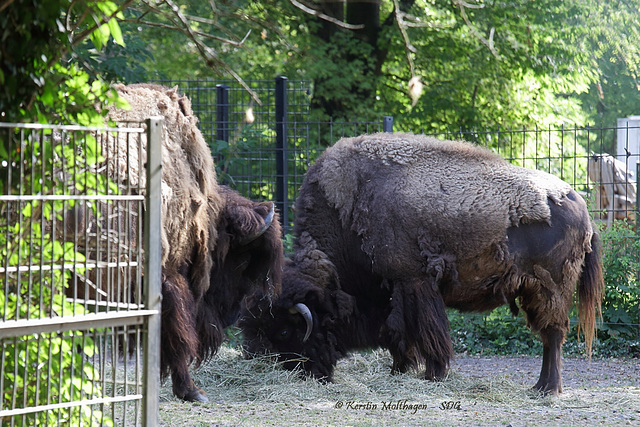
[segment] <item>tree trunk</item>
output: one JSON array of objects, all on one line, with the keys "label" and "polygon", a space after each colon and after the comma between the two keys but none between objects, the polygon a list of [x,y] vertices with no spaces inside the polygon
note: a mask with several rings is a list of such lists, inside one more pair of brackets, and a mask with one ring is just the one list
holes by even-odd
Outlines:
[{"label": "tree trunk", "polygon": [[[327,59],[334,63],[339,65],[338,70],[348,70],[348,65],[356,61],[362,65],[356,76],[333,75],[317,77],[314,81],[315,92],[311,104],[311,108],[328,118],[353,118],[354,114],[359,114],[353,109],[359,107],[372,108],[375,101],[376,89],[375,81],[377,77],[376,56],[378,52],[377,42],[380,31],[380,0],[354,0],[338,1],[326,0],[318,3],[316,9],[329,16],[349,24],[364,25],[363,29],[349,30],[323,19],[317,18],[320,25],[316,27],[315,36],[324,43],[331,44],[336,43],[336,36],[339,35],[341,41],[346,36],[352,40],[334,56]],[[335,93],[334,79],[344,80],[346,76],[352,81],[342,85],[344,93]],[[361,82],[368,82],[364,86]]]}]

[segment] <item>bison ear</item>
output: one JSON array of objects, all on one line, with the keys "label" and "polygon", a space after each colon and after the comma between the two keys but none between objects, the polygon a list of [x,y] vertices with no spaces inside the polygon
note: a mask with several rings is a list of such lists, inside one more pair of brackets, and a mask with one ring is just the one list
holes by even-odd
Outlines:
[{"label": "bison ear", "polygon": [[341,290],[337,290],[332,292],[332,296],[331,300],[335,303],[335,310],[338,315],[338,317],[342,319],[347,318],[353,313],[355,306],[355,298]]},{"label": "bison ear", "polygon": [[228,231],[231,235],[233,240],[232,245],[237,246],[246,245],[254,241],[264,234],[271,226],[275,217],[275,208],[274,204],[270,202],[264,203],[253,203],[249,205],[238,205],[228,206],[225,210],[225,216],[227,217]]}]

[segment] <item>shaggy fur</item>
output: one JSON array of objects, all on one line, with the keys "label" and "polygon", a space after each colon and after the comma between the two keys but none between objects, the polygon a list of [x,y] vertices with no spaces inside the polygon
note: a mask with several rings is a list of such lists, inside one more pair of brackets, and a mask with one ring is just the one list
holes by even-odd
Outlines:
[{"label": "shaggy fur", "polygon": [[[544,346],[543,369],[536,389],[553,393],[561,392],[560,349],[569,325],[568,318],[576,282],[581,278],[579,291],[581,318],[589,352],[595,329],[595,315],[604,287],[597,241],[584,201],[566,183],[546,173],[515,167],[489,151],[463,142],[441,141],[421,136],[387,133],[343,139],[326,151],[308,172],[296,205],[295,253],[284,274],[282,295],[270,306],[258,297],[252,300],[239,323],[244,329],[247,353],[277,352],[285,360],[302,360],[305,370],[316,377],[331,379],[336,361],[353,349],[382,346],[389,349],[394,359],[393,372],[424,365],[426,379],[444,377],[453,354],[445,306],[467,311],[486,311],[507,303],[515,313],[520,307],[525,311],[530,328],[540,333]],[[314,317],[313,331],[307,342],[302,342],[306,327],[299,314],[291,314],[290,309],[299,302],[306,303]]]},{"label": "shaggy fur", "polygon": [[[274,204],[253,202],[223,186],[218,186],[212,155],[200,132],[188,98],[179,95],[177,90],[154,85],[115,86],[119,93],[131,106],[127,109],[111,109],[109,118],[121,122],[128,121],[141,122],[152,116],[164,117],[162,148],[163,171],[162,182],[162,252],[163,285],[161,367],[163,378],[171,374],[175,396],[190,401],[207,401],[206,394],[193,383],[189,373],[189,366],[193,361],[197,365],[211,357],[223,342],[223,329],[236,321],[244,297],[259,289],[262,294],[271,296],[279,290],[283,261],[280,225],[276,213],[267,229],[265,221]],[[108,139],[105,143],[106,156],[115,181],[120,185],[144,186],[145,178],[138,166],[146,162],[146,143],[144,139],[139,157],[137,143],[130,141],[123,132],[120,137]]]},{"label": "shaggy fur", "polygon": [[[163,166],[162,187],[162,241],[163,247],[162,264],[165,269],[176,273],[187,258],[194,264],[189,280],[198,299],[209,286],[209,275],[212,265],[209,253],[214,250],[217,239],[217,226],[221,209],[224,205],[219,193],[214,163],[209,149],[196,125],[198,120],[193,114],[188,98],[180,96],[176,90],[154,85],[116,85],[119,95],[129,102],[131,110],[117,109],[111,110],[108,117],[119,122],[129,121],[142,122],[152,116],[160,116],[164,118],[162,153]],[[120,138],[118,147],[109,147],[111,153],[116,152],[120,155],[112,158],[120,164],[112,170],[131,171],[128,178],[134,186],[139,178],[143,187],[146,178],[137,174],[137,150],[126,149],[126,141]],[[125,164],[127,153],[134,153],[130,160],[130,165]],[[146,161],[146,149],[142,150],[142,162]]]}]

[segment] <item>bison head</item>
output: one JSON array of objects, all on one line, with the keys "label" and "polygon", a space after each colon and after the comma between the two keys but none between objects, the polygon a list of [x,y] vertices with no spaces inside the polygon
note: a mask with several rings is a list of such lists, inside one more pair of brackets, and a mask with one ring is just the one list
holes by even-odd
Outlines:
[{"label": "bison head", "polygon": [[320,378],[329,376],[322,369],[318,370],[314,349],[319,346],[329,350],[323,343],[324,337],[321,328],[321,320],[327,313],[323,306],[324,294],[322,290],[305,281],[297,282],[291,273],[291,269],[287,266],[283,279],[283,287],[286,291],[273,301],[266,296],[257,294],[249,298],[238,323],[243,331],[243,349],[247,357],[275,353],[286,369],[296,369],[300,367],[305,371]]},{"label": "bison head", "polygon": [[337,360],[345,355],[347,348],[343,347],[345,341],[342,335],[349,332],[336,330],[333,326],[344,323],[354,311],[354,301],[351,296],[340,290],[332,263],[319,251],[306,251],[305,256],[301,258],[299,252],[295,260],[288,263],[283,271],[282,292],[275,300],[271,300],[264,295],[255,295],[248,299],[238,324],[243,329],[243,349],[247,357],[265,354],[277,354],[278,359],[286,369],[302,368],[306,374],[324,381],[331,381],[334,367]]},{"label": "bison head", "polygon": [[280,224],[272,202],[254,202],[243,197],[227,187],[221,186],[220,193],[226,199],[218,227],[218,239],[213,256],[214,267],[211,272],[210,289],[205,296],[211,299],[210,303],[219,308],[219,312],[223,315],[222,322],[224,327],[234,324],[238,317],[241,303],[244,297],[257,292],[270,298],[279,292],[283,265],[283,253]]}]

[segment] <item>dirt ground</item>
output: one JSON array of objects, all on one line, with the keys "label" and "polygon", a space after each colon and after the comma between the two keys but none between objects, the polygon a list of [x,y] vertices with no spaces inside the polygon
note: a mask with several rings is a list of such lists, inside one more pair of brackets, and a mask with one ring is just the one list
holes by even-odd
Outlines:
[{"label": "dirt ground", "polygon": [[456,426],[509,426],[550,425],[555,426],[640,425],[640,359],[610,359],[604,360],[564,359],[564,392],[558,397],[541,397],[533,394],[529,388],[537,381],[542,359],[535,357],[478,357],[458,356],[452,364],[449,375],[443,382],[423,381],[417,372],[393,376],[389,374],[392,358],[383,350],[356,354],[338,363],[334,383],[325,385],[313,380],[303,380],[295,373],[283,370],[273,359],[245,360],[237,350],[224,347],[214,360],[194,372],[194,379],[207,393],[211,402],[204,404],[183,403],[172,396],[170,380],[161,389],[160,418],[162,426],[345,426],[379,426],[386,425],[409,426],[429,425]]}]

